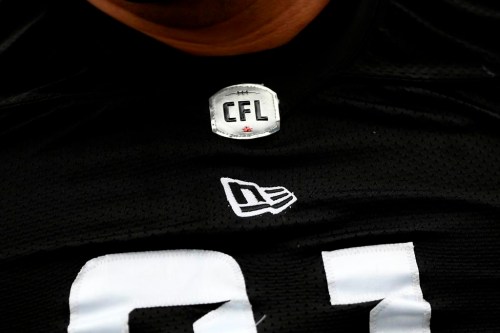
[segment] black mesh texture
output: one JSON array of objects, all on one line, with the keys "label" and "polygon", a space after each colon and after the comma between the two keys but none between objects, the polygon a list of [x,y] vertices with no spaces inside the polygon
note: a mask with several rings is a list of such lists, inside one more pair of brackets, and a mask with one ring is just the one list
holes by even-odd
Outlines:
[{"label": "black mesh texture", "polygon": [[[499,53],[500,9],[497,1],[365,1],[337,0],[291,44],[277,50],[231,58],[197,58],[177,52],[111,20],[83,1],[1,0],[0,13],[0,332],[66,332],[69,319],[68,297],[73,280],[86,261],[104,254],[177,249],[211,249],[232,255],[242,268],[254,314],[259,333],[322,332],[368,332],[368,313],[377,302],[337,307],[330,306],[320,252],[366,245],[408,242],[415,244],[423,294],[432,306],[431,333],[496,333],[500,331],[500,224],[500,114]],[[269,138],[242,142],[220,138],[211,132],[207,98],[224,86],[247,82],[263,83],[277,92],[281,102],[282,130]],[[230,210],[219,178],[229,177],[268,186],[286,186],[299,200],[282,214],[241,219]],[[207,309],[167,316],[174,309],[136,309],[131,315],[131,333],[156,332],[187,332],[186,323]]]}]

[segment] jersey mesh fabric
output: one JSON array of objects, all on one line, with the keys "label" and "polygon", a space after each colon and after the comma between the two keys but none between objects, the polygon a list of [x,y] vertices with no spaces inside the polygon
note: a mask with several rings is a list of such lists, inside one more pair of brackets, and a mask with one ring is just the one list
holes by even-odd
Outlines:
[{"label": "jersey mesh fabric", "polygon": [[[423,295],[432,306],[432,333],[497,333],[500,329],[500,243],[500,100],[499,93],[500,48],[495,31],[500,31],[500,9],[497,1],[332,1],[326,11],[290,44],[277,50],[230,58],[198,58],[177,52],[119,24],[82,1],[1,0],[0,6],[0,292],[2,296],[0,332],[66,332],[69,321],[68,293],[79,270],[88,260],[105,254],[176,249],[210,249],[232,255],[242,268],[253,309],[259,332],[369,332],[368,315],[377,302],[331,307],[320,252],[366,245],[414,242]],[[221,138],[211,133],[207,98],[225,86],[246,82],[263,83],[279,94],[283,129],[271,137],[243,142]],[[252,182],[264,187],[284,186],[298,197],[297,203],[282,213],[241,219],[232,212],[220,183],[221,176]],[[158,332],[193,332],[189,323],[212,309],[208,307],[137,309],[130,314],[131,333]]]}]

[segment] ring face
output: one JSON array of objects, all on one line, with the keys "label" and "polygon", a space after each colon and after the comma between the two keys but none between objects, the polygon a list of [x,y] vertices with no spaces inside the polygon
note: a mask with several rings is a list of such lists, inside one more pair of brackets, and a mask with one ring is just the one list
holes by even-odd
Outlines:
[{"label": "ring face", "polygon": [[276,93],[270,89],[262,85],[256,84],[239,84],[224,88],[212,96],[209,100],[212,130],[215,134],[232,139],[253,139],[268,136],[280,130],[279,100]]}]

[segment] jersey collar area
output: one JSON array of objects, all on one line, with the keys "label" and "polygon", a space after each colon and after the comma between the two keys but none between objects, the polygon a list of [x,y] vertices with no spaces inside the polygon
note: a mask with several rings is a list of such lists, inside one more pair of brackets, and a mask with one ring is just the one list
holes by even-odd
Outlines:
[{"label": "jersey collar area", "polygon": [[[109,29],[109,36],[100,35],[99,39],[111,44],[104,47],[109,50],[108,58],[112,67],[122,67],[131,74],[126,79],[141,82],[130,82],[137,88],[129,87],[128,90],[152,91],[165,92],[165,98],[170,98],[173,104],[183,103],[206,105],[210,96],[225,87],[243,83],[263,84],[277,93],[280,101],[280,111],[283,116],[298,105],[339,72],[352,64],[368,39],[370,32],[374,30],[383,0],[332,0],[316,19],[288,44],[275,49],[251,54],[221,57],[204,57],[189,55],[125,27],[100,13],[98,15]],[[115,82],[119,87],[125,83]],[[98,12],[93,7],[91,11]]]},{"label": "jersey collar area", "polygon": [[302,101],[308,96],[321,87],[325,80],[331,79],[337,72],[346,68],[356,59],[356,55],[362,50],[371,32],[376,24],[381,0],[338,0],[330,2],[320,15],[293,40],[286,45],[272,50],[246,55],[227,57],[196,57],[183,55],[182,62],[186,61],[186,66],[195,70],[199,79],[204,82],[203,87],[207,87],[207,96],[211,96],[216,91],[224,87],[241,83],[252,83],[263,84],[278,93],[280,101],[282,114]]}]

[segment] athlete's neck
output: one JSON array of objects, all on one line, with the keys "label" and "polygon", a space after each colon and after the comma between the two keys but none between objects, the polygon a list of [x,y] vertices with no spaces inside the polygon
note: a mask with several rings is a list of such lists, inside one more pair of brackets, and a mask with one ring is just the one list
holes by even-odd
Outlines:
[{"label": "athlete's neck", "polygon": [[171,46],[192,54],[209,56],[232,55],[256,52],[277,47],[287,43],[315,18],[327,4],[330,0],[173,0],[165,3],[143,4],[129,2],[125,0],[87,0],[104,12],[127,25]]}]

